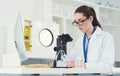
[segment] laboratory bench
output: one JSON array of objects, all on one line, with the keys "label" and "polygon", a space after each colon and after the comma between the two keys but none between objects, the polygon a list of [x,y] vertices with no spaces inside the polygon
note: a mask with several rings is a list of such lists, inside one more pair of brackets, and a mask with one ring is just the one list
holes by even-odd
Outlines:
[{"label": "laboratory bench", "polygon": [[89,69],[75,68],[0,68],[0,76],[4,75],[7,76],[9,73],[9,76],[11,75],[12,76],[16,75],[19,76],[17,75],[24,76],[40,76],[38,75],[43,76],[93,76],[93,75],[97,76],[95,75],[99,76],[97,75],[104,76],[120,76],[120,68],[113,68],[112,70],[106,69]]}]

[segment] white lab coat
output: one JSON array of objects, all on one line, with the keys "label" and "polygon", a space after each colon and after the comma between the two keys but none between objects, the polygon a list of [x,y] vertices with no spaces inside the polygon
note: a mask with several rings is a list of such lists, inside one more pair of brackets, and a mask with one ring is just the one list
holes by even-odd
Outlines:
[{"label": "white lab coat", "polygon": [[[112,35],[108,33],[103,31],[103,30],[100,29],[102,28],[96,27],[96,30],[91,36],[88,47],[87,60],[86,67],[89,68],[112,68],[114,63],[114,43]],[[80,38],[79,38],[70,54],[68,57],[69,58],[68,60],[72,59],[70,58],[75,59],[83,59],[84,62],[83,44],[83,42],[84,32]]]}]

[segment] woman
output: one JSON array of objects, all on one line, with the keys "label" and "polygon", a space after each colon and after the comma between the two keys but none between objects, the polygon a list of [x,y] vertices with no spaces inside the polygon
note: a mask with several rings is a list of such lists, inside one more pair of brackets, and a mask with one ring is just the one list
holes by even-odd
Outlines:
[{"label": "woman", "polygon": [[96,14],[93,8],[85,5],[78,7],[75,12],[74,15],[74,20],[73,24],[77,26],[80,31],[83,32],[82,36],[79,38],[74,47],[72,51],[71,50],[70,58],[69,58],[67,63],[67,67],[75,67],[76,65],[76,60],[80,60],[80,62],[81,66],[79,67],[86,68],[112,68],[114,63],[114,44],[113,37],[108,33],[103,31],[100,24],[97,19]]}]

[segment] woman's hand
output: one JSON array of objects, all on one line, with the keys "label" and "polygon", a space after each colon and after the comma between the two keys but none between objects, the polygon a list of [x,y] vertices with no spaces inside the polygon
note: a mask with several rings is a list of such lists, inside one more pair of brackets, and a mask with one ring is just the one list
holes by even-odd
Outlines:
[{"label": "woman's hand", "polygon": [[86,69],[86,65],[87,64],[83,63],[81,64],[82,68]]},{"label": "woman's hand", "polygon": [[86,69],[86,64],[85,63],[81,63],[81,66],[76,66],[75,63],[76,65],[75,61],[68,61],[67,63],[67,67],[71,67],[69,68],[76,67],[80,67]]},{"label": "woman's hand", "polygon": [[75,61],[68,61],[67,63],[67,67],[71,67],[69,68],[75,67]]}]

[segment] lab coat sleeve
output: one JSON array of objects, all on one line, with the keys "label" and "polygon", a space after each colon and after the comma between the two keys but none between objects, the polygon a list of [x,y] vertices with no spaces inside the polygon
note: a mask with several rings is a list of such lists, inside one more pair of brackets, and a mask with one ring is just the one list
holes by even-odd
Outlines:
[{"label": "lab coat sleeve", "polygon": [[81,45],[82,47],[82,40],[79,38],[75,44],[75,45],[69,54],[68,56],[67,54],[66,60],[69,61],[74,60],[80,58],[81,60],[82,56],[81,53],[82,55],[82,50],[80,50],[84,48],[80,47]]},{"label": "lab coat sleeve", "polygon": [[111,35],[107,33],[105,36],[103,43],[103,50],[101,51],[103,51],[102,55],[100,59],[97,63],[91,63],[93,62],[86,63],[86,67],[89,68],[107,68],[111,69],[113,67],[114,61],[114,43],[112,35]]},{"label": "lab coat sleeve", "polygon": [[70,54],[66,56],[63,62],[64,65],[67,65],[67,62],[75,59],[76,54],[75,49],[77,48],[73,48]]}]

